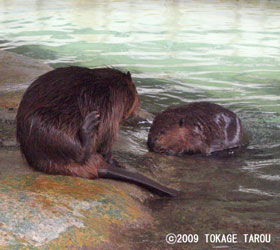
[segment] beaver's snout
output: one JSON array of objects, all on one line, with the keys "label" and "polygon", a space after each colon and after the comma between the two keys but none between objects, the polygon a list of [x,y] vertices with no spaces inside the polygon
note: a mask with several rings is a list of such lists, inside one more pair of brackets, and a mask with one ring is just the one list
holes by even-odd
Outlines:
[{"label": "beaver's snout", "polygon": [[147,143],[148,147],[152,150],[155,146],[155,141],[150,137],[149,136]]}]

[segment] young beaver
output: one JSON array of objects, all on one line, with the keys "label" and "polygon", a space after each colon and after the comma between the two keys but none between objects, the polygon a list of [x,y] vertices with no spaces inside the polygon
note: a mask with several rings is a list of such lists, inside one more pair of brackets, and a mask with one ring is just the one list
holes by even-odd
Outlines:
[{"label": "young beaver", "polygon": [[241,146],[242,134],[242,128],[240,119],[232,112],[216,104],[207,102],[197,102],[175,107],[169,107],[163,112],[157,115],[154,120],[148,136],[148,146],[151,151],[172,155],[195,154],[193,153],[209,154],[213,152]]},{"label": "young beaver", "polygon": [[130,172],[124,169],[112,158],[111,149],[118,131],[119,123],[123,120],[137,115],[140,106],[137,92],[129,72],[126,74],[118,70],[110,68],[101,68],[91,69],[79,67],[67,67],[53,70],[41,76],[30,85],[22,98],[17,115],[17,138],[20,144],[20,148],[29,165],[35,169],[46,173],[81,177],[92,179],[99,177],[117,179],[136,183],[162,195],[174,196],[176,191],[162,186],[140,174]]}]

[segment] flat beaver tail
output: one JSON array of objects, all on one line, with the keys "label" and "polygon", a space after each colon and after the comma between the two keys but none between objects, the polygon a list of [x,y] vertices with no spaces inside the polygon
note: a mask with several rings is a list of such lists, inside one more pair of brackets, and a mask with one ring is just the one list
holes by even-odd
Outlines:
[{"label": "flat beaver tail", "polygon": [[100,178],[106,178],[119,180],[133,183],[143,187],[161,196],[163,196],[176,197],[179,193],[179,192],[173,189],[163,186],[160,184],[150,179],[143,175],[136,172],[132,172],[122,168],[116,167],[115,167],[111,165],[104,169],[98,169],[98,174]]}]

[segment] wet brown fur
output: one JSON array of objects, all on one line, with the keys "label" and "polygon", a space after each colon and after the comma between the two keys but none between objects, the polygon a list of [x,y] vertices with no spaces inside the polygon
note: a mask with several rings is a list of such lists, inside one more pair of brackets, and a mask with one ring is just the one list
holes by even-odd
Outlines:
[{"label": "wet brown fur", "polygon": [[[111,147],[117,136],[119,125],[122,120],[137,114],[139,107],[139,101],[136,89],[129,72],[126,74],[116,69],[108,68],[101,68],[91,69],[79,67],[68,67],[56,69],[41,76],[31,84],[25,93],[20,104],[17,116],[17,138],[20,144],[21,150],[29,165],[35,169],[51,174],[55,174],[84,177],[85,178],[94,178],[98,177],[97,168],[106,168],[111,157]],[[99,125],[94,128],[91,140],[91,148],[86,150],[79,137],[79,132],[83,123],[91,113],[96,111],[99,115]]]},{"label": "wet brown fur", "polygon": [[213,152],[241,146],[242,136],[242,127],[240,119],[232,112],[217,104],[206,102],[197,102],[175,107],[176,106],[170,107],[160,114],[156,115],[148,137],[148,146],[151,151],[173,155],[191,154],[196,153],[208,154]]}]

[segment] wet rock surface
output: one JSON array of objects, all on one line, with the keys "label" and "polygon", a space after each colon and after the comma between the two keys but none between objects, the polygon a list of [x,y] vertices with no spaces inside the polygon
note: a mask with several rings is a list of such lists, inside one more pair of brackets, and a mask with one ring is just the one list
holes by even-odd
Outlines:
[{"label": "wet rock surface", "polygon": [[[119,242],[117,235],[120,235],[130,228],[142,227],[151,222],[147,212],[143,206],[121,189],[99,180],[93,181],[75,178],[60,176],[52,176],[35,173],[30,174],[11,176],[12,175],[1,176],[0,193],[1,197],[0,216],[1,225],[0,236],[0,243],[1,249],[9,248],[16,249],[23,247],[43,247],[43,249],[66,249],[70,247],[80,247],[84,246],[95,247],[99,244],[108,244],[108,246],[113,246]],[[124,241],[122,243],[126,249],[129,248],[129,242]]]},{"label": "wet rock surface", "polygon": [[14,111],[17,107],[21,98],[23,92],[30,84],[34,80],[40,75],[51,70],[52,68],[44,64],[40,61],[23,56],[1,50],[0,51],[0,110]]}]

